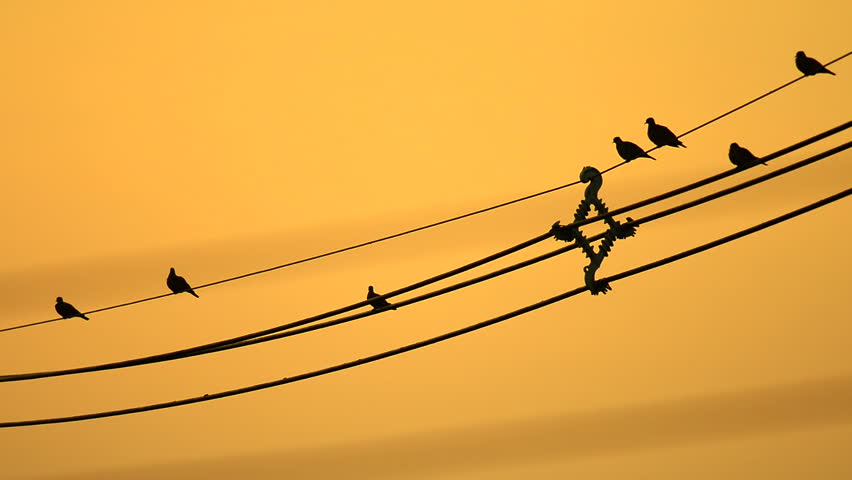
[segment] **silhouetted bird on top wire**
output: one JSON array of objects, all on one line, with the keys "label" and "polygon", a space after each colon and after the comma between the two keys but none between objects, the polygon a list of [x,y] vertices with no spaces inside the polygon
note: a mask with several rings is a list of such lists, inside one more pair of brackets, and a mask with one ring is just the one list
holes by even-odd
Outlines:
[{"label": "silhouetted bird on top wire", "polygon": [[729,159],[737,168],[749,166],[759,162],[764,165],[768,165],[766,163],[760,162],[758,157],[751,153],[748,149],[741,147],[736,143],[731,143],[729,150]]},{"label": "silhouetted bird on top wire", "polygon": [[63,319],[67,319],[75,317],[79,317],[89,321],[89,318],[80,312],[72,305],[70,303],[64,302],[62,297],[57,297],[56,300],[55,310]]},{"label": "silhouetted bird on top wire", "polygon": [[634,143],[623,141],[620,137],[615,137],[613,141],[616,145],[617,151],[621,158],[628,162],[641,157],[650,158],[654,160],[656,159],[645,153],[643,149]]},{"label": "silhouetted bird on top wire", "polygon": [[803,51],[797,51],[795,59],[795,63],[798,69],[806,76],[812,76],[820,73],[824,73],[832,75],[836,75],[829,70],[816,59],[806,56]]},{"label": "silhouetted bird on top wire", "polygon": [[671,130],[664,126],[655,123],[655,119],[648,117],[645,122],[648,126],[647,133],[649,139],[658,147],[666,146],[679,147],[686,147]]},{"label": "silhouetted bird on top wire", "polygon": [[373,286],[368,286],[367,300],[370,300],[370,304],[374,310],[389,307],[393,310],[397,308],[384,299],[378,299],[372,300],[376,297],[380,296],[380,294],[376,293]]},{"label": "silhouetted bird on top wire", "polygon": [[197,298],[199,297],[193,290],[186,280],[182,277],[177,275],[174,268],[172,267],[168,276],[166,283],[169,289],[175,294],[184,292],[189,293]]}]

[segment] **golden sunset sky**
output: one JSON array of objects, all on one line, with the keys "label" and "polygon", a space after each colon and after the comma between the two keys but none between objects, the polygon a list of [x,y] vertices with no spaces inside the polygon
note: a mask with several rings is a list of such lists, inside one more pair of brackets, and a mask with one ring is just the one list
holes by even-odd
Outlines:
[{"label": "golden sunset sky", "polygon": [[[51,319],[57,295],[84,311],[164,293],[169,266],[197,285],[377,238],[573,181],[586,164],[602,169],[620,162],[611,139],[616,135],[649,149],[644,122],[650,115],[679,134],[800,75],[792,61],[798,49],[826,63],[852,50],[851,10],[848,1],[777,2],[357,1],[5,1],[0,2],[0,111],[1,211],[0,328]],[[852,341],[850,200],[846,199],[726,246],[614,284],[609,295],[580,296],[478,332],[389,360],[286,386],[179,408],[90,421],[0,430],[1,477],[13,479],[221,479],[244,478],[509,480],[523,478],[779,479],[852,477]],[[553,221],[569,222],[584,190],[574,187],[458,222],[301,265],[185,294],[75,319],[0,333],[0,375],[75,367],[156,354],[264,329],[363,300],[368,284],[385,293],[546,233]],[[487,319],[581,286],[586,259],[574,252],[448,295],[331,329],[238,350],[122,370],[0,384],[0,422],[74,415],[175,400],[265,382],[363,357]],[[688,149],[661,149],[606,175],[600,196],[612,209],[731,168],[726,150],[735,141],[761,156],[851,120],[852,57],[828,67],[838,75],[810,77],[682,139]],[[847,152],[729,197],[641,227],[636,237],[618,242],[599,275],[610,275],[690,248],[850,188],[852,152]],[[852,139],[849,131],[665,204],[674,205],[786,165]],[[564,245],[549,241],[459,277],[469,278]],[[659,205],[630,214],[635,218],[655,211]]]}]

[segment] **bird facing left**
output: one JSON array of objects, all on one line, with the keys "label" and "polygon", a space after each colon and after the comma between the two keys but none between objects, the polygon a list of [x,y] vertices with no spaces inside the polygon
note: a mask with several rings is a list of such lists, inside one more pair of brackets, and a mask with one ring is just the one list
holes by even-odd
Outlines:
[{"label": "bird facing left", "polygon": [[69,303],[65,302],[62,297],[57,297],[55,307],[56,312],[64,319],[79,317],[88,320],[90,319],[86,315],[82,313]]},{"label": "bird facing left", "polygon": [[370,304],[374,310],[389,307],[393,310],[396,310],[396,307],[383,298],[374,298],[380,296],[380,294],[376,293],[373,286],[368,286],[367,300],[370,300]]},{"label": "bird facing left", "polygon": [[189,293],[197,298],[199,297],[194,291],[185,278],[176,274],[174,267],[171,267],[166,282],[168,288],[175,294],[182,293]]},{"label": "bird facing left", "polygon": [[677,147],[686,147],[669,128],[662,125],[657,124],[653,117],[648,117],[645,122],[648,126],[647,133],[648,138],[658,147],[668,146]]}]

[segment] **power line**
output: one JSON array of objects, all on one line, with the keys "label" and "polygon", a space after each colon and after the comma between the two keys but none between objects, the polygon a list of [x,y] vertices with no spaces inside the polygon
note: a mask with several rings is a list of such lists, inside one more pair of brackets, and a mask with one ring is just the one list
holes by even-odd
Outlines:
[{"label": "power line", "polygon": [[[459,274],[479,266],[486,264],[513,253],[536,244],[552,236],[548,234],[543,234],[483,258],[449,271],[407,286],[392,292],[382,295],[381,298],[386,298],[413,290]],[[369,305],[369,300],[363,300],[353,304],[330,311],[314,317],[309,317],[314,321],[318,318],[325,318]],[[242,339],[244,336],[249,338],[277,331],[279,327],[278,327],[234,338]],[[36,324],[27,324],[0,330],[2,332],[34,325]],[[153,298],[161,298],[173,294],[168,294]],[[61,320],[63,319],[53,319],[45,322]],[[88,314],[93,312],[84,312]]]},{"label": "power line", "polygon": [[[127,361],[115,362],[98,366],[57,371],[58,373],[44,372],[2,376],[0,381],[12,381],[116,368],[166,361],[224,349],[225,346],[295,328],[367,305],[367,300],[298,321],[272,328],[199,346]],[[544,234],[498,253],[450,271],[385,294],[380,298],[390,298],[444,279],[521,249],[550,237],[550,234]],[[606,215],[587,219],[569,225],[579,227],[616,214],[626,213],[634,209],[657,202],[742,171],[742,169],[732,169],[697,182],[645,200],[612,211]],[[844,124],[768,155],[760,160],[769,161],[852,126],[852,121]],[[848,147],[847,144],[752,180],[742,185],[749,186],[804,166]],[[740,187],[734,187],[704,198],[714,198],[735,191]],[[360,318],[373,314],[367,312],[350,319]],[[692,205],[704,202],[700,199],[683,205]]]},{"label": "power line", "polygon": [[[583,286],[539,302],[488,320],[421,341],[356,360],[277,380],[211,394],[168,402],[123,409],[71,416],[19,421],[1,422],[0,428],[4,428],[63,423],[118,416],[176,407],[239,395],[305,380],[364,365],[436,344],[510,319],[545,307],[587,291],[589,287]],[[679,253],[599,280],[603,282],[612,283],[669,264],[722,245],[765,229],[844,198],[852,193],[852,189],[847,189],[836,194],[811,204],[719,239]]]},{"label": "power line", "polygon": [[[561,190],[582,183],[576,180],[569,183],[460,215],[368,241],[263,269],[203,284],[193,288],[197,290],[281,269],[353,250],[407,235],[480,214]],[[737,111],[785,88],[807,77],[804,75],[782,85],[677,136],[681,138],[709,125]],[[164,298],[174,294],[168,293],[140,299],[83,312],[85,314],[92,314]],[[41,321],[0,329],[0,333],[59,321],[64,318],[54,318]],[[826,67],[837,62],[852,54],[851,51],[825,64]],[[625,161],[601,171],[603,175],[629,162]],[[644,152],[648,153],[660,148],[656,146]]]},{"label": "power line", "polygon": [[[174,360],[237,348],[297,335],[346,323],[379,313],[373,310],[319,323],[313,323],[318,320],[332,316],[328,314],[319,315],[274,328],[279,333],[259,335],[245,335],[240,341],[227,340],[182,350],[146,357],[85,367],[61,370],[8,375],[0,376],[0,382],[9,382],[68,375],[123,368]],[[739,184],[673,207],[651,214],[639,219],[626,222],[624,226],[639,226],[694,207],[759,184],[837,154],[852,147],[852,142],[846,143],[782,168]],[[396,307],[406,306],[449,293],[511,272],[540,262],[577,248],[575,243],[481,276],[452,285],[396,303]],[[605,232],[587,239],[593,241],[605,237]],[[550,233],[532,239],[550,238]],[[398,293],[392,292],[382,297],[394,296]]]},{"label": "power line", "polygon": [[[637,227],[748,188],[837,154],[852,147],[852,141],[844,144],[767,174],[679,205],[621,224],[625,227],[633,226]],[[576,242],[572,244],[484,275],[401,301],[393,303],[395,307],[402,307],[449,293],[529,266],[578,248]],[[375,312],[365,312],[321,323],[289,329],[273,334],[228,344],[205,350],[199,354],[212,353],[288,337],[345,323],[373,314]],[[588,241],[596,241],[606,236],[606,232],[588,237]],[[0,376],[0,382],[6,381],[4,376]]]},{"label": "power line", "polygon": [[[763,94],[747,102],[724,113],[684,133],[677,137],[678,138],[685,136],[712,123],[754,103],[799,81],[807,77],[806,75],[803,75]],[[825,64],[825,66],[828,66],[839,61],[852,54],[852,50],[843,55]]]}]

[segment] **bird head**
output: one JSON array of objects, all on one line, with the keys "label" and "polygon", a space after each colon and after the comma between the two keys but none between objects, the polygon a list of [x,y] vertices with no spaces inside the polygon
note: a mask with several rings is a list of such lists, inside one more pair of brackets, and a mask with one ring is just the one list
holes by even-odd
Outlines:
[{"label": "bird head", "polygon": [[805,57],[805,53],[802,51],[798,51],[796,54],[796,58],[801,58]]},{"label": "bird head", "polygon": [[651,117],[650,117],[646,119],[645,123],[651,125],[655,125],[655,120]]},{"label": "bird head", "polygon": [[57,303],[61,303],[63,302],[63,298],[61,297],[57,297],[56,300]]},{"label": "bird head", "polygon": [[368,286],[368,292],[370,293],[374,293],[374,287],[372,286]]},{"label": "bird head", "polygon": [[176,268],[172,267],[170,269],[170,274],[175,274],[175,269]]},{"label": "bird head", "polygon": [[623,141],[619,138],[621,137],[614,137],[613,142],[617,144],[622,142]]}]

